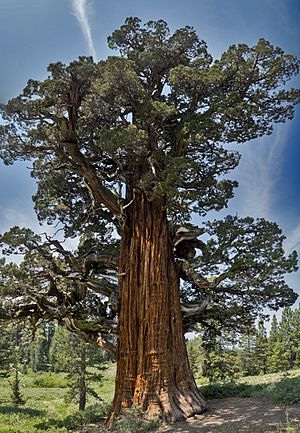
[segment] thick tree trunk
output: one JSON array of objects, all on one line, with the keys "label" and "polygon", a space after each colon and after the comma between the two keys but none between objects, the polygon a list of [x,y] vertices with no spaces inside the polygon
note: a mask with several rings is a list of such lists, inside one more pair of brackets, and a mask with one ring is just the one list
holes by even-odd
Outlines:
[{"label": "thick tree trunk", "polygon": [[84,411],[85,410],[86,402],[86,385],[85,381],[81,376],[79,387],[80,387],[79,394],[79,409],[80,411]]},{"label": "thick tree trunk", "polygon": [[87,387],[86,386],[86,347],[82,345],[80,352],[80,368],[79,389],[79,408],[80,412],[85,410],[86,402]]},{"label": "thick tree trunk", "polygon": [[158,416],[166,421],[171,422],[204,412],[206,407],[203,397],[199,394],[189,366],[183,332],[179,293],[179,276],[173,253],[173,245],[170,236],[163,199],[150,202],[141,194],[132,204],[127,222],[128,232],[124,234],[121,242],[119,335],[117,357],[117,369],[115,395],[112,410],[107,423],[112,425],[116,416],[122,411],[133,405],[139,406],[151,416]]}]

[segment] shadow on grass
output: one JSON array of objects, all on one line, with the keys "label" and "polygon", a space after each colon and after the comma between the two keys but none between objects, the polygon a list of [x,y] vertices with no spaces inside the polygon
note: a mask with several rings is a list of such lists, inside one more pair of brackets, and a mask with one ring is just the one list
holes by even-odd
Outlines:
[{"label": "shadow on grass", "polygon": [[72,415],[69,415],[63,419],[56,419],[52,418],[45,421],[39,423],[35,425],[36,428],[42,430],[47,430],[51,428],[62,428],[64,427],[70,430],[89,423],[99,423],[105,420],[108,407],[103,405],[102,407],[96,406],[91,406],[87,408],[84,412],[78,412]]},{"label": "shadow on grass", "polygon": [[300,403],[300,377],[294,378],[285,378],[276,382],[272,382],[255,384],[231,382],[223,383],[212,383],[204,386],[200,386],[200,391],[206,399],[220,399],[228,397],[255,397],[267,399],[273,403],[282,404],[289,404]]},{"label": "shadow on grass", "polygon": [[68,429],[74,429],[85,424],[83,419],[76,414],[76,415],[70,415],[63,419],[59,420],[52,418],[51,418],[46,421],[41,422],[37,424],[35,424],[35,428],[39,429],[40,430],[48,430],[51,428],[61,428],[65,427]]},{"label": "shadow on grass", "polygon": [[21,414],[28,415],[32,417],[40,417],[44,416],[45,412],[45,411],[40,410],[31,408],[24,407],[8,406],[0,406],[0,414]]}]

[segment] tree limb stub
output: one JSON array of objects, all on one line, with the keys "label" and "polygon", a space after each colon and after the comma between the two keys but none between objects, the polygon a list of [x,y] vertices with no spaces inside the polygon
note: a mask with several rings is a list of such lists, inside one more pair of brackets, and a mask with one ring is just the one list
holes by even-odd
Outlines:
[{"label": "tree limb stub", "polygon": [[205,297],[200,303],[190,304],[181,304],[181,310],[184,318],[187,317],[201,314],[204,310],[208,308],[213,306],[213,302],[211,298],[209,297]]}]

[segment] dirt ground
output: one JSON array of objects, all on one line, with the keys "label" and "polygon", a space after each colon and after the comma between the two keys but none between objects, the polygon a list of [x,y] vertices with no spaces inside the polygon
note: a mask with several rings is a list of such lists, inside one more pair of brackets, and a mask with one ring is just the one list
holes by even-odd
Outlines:
[{"label": "dirt ground", "polygon": [[[269,403],[263,401],[250,398],[238,398],[227,398],[220,400],[210,400],[208,403],[208,409],[206,413],[189,419],[187,421],[161,427],[154,433],[251,433],[290,433],[281,427],[286,426],[286,421],[295,428],[293,432],[300,432],[300,405],[284,406],[275,406]],[[107,431],[105,428],[99,426],[91,425],[75,433],[103,433]]]},{"label": "dirt ground", "polygon": [[157,431],[160,433],[218,433],[229,433],[252,432],[258,433],[262,432],[267,433],[276,433],[280,430],[280,426],[285,425],[288,418],[290,425],[294,426],[296,431],[300,431],[300,405],[295,405],[286,407],[282,406],[275,406],[262,401],[249,398],[227,398],[220,400],[210,400],[208,403],[208,411],[204,414],[190,419],[183,423],[179,423],[173,426],[168,426],[162,427]]}]

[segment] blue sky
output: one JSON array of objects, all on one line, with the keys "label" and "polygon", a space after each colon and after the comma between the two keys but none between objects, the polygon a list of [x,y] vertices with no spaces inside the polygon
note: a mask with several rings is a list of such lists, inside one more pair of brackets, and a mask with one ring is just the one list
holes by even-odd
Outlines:
[{"label": "blue sky", "polygon": [[[47,75],[46,68],[49,63],[57,61],[69,62],[78,56],[92,54],[98,59],[105,58],[109,53],[106,43],[107,36],[124,22],[127,16],[138,16],[144,21],[152,19],[165,19],[172,30],[187,25],[192,25],[207,43],[210,52],[216,59],[230,44],[242,42],[253,45],[261,36],[288,52],[300,56],[300,0],[188,0],[177,2],[173,0],[115,0],[111,1],[95,0],[0,0],[0,49],[2,61],[0,71],[0,102],[5,102],[20,92],[29,78],[42,79]],[[236,213],[278,221],[287,236],[286,245],[287,252],[296,248],[300,254],[300,172],[299,168],[300,156],[299,136],[300,128],[300,109],[296,109],[294,121],[277,126],[272,136],[237,146],[242,155],[242,160],[234,175],[238,179],[240,186],[225,213]],[[40,231],[32,210],[31,196],[36,188],[24,164],[18,164],[6,168],[0,161],[0,232],[13,225],[28,226]],[[300,273],[287,277],[292,286],[300,293]],[[299,77],[293,81],[293,85],[299,87]]]}]

